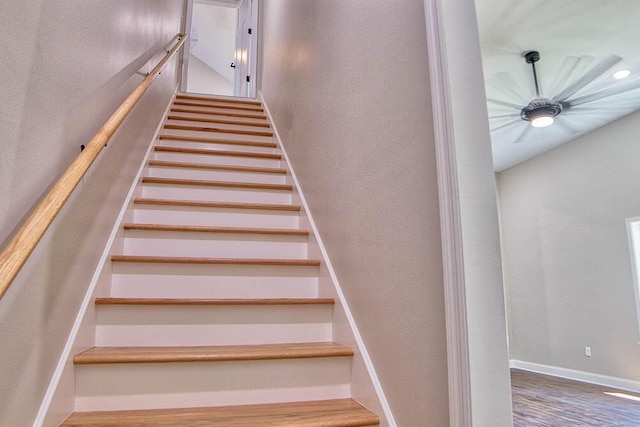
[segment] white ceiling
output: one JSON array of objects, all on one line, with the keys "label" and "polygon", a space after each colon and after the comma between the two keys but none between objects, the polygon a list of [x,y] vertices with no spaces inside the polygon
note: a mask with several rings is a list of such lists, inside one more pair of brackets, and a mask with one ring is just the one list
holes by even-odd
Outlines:
[{"label": "white ceiling", "polygon": [[[579,93],[593,93],[595,85],[608,86],[614,84],[640,87],[640,0],[476,0],[485,79],[510,79],[509,87],[513,88],[516,93],[506,93],[490,85],[486,86],[488,98],[524,106],[535,97],[531,66],[525,63],[523,53],[536,49],[542,58],[536,65],[543,96],[552,97],[558,93],[546,93],[554,90],[554,80],[567,56],[590,56],[580,62],[584,72],[610,54],[621,56],[622,60]],[[513,122],[513,124],[498,131],[492,131],[492,144],[496,171],[501,171],[538,155],[572,139],[640,108],[640,89],[635,90],[570,109],[560,115],[551,127],[540,129],[531,128],[528,123],[517,118],[518,109],[488,102],[489,117],[502,116],[508,113],[511,117],[490,119],[492,129]],[[632,76],[622,81],[613,80],[610,73],[619,68],[631,68],[634,72]],[[581,74],[579,68],[564,85],[565,87]]]}]

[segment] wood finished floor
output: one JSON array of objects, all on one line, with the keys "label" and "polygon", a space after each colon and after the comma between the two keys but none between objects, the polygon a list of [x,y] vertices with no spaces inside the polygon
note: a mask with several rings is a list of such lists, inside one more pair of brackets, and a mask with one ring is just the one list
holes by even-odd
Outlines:
[{"label": "wood finished floor", "polygon": [[[640,394],[543,375],[519,370],[511,369],[514,421],[514,426],[519,427],[573,427],[586,426],[609,427],[640,427]],[[608,393],[621,393],[638,398],[638,401],[604,394]]]}]

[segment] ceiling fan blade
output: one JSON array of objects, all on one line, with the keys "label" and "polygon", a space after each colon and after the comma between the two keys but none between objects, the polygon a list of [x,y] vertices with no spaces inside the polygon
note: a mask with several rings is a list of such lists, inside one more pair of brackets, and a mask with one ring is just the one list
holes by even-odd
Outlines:
[{"label": "ceiling fan blade", "polygon": [[571,100],[569,102],[571,106],[578,106],[583,104],[589,102],[597,101],[602,99],[621,94],[640,88],[640,79],[632,81],[626,82],[614,85],[591,94],[581,96]]},{"label": "ceiling fan blade", "polygon": [[523,95],[523,91],[515,80],[507,73],[498,73],[492,78],[487,80],[486,84],[491,87],[519,103],[525,104],[528,102],[528,98]]},{"label": "ceiling fan blade", "polygon": [[569,134],[573,134],[578,133],[578,130],[571,126],[568,122],[569,120],[564,119],[560,117],[558,117],[554,125],[556,125],[561,128],[568,132]]},{"label": "ceiling fan blade", "polygon": [[521,119],[517,119],[491,129],[491,133],[494,133],[500,131],[508,132],[507,128],[514,127],[514,125],[521,123],[522,121]]},{"label": "ceiling fan blade", "polygon": [[491,98],[487,98],[488,102],[492,103],[506,107],[513,108],[519,111],[524,107],[521,105],[516,104],[498,100]]},{"label": "ceiling fan blade", "polygon": [[489,118],[490,120],[494,119],[513,118],[520,118],[520,113],[516,113],[514,112],[515,113],[510,113],[495,115],[490,115]]},{"label": "ceiling fan blade", "polygon": [[577,92],[583,88],[605,72],[622,59],[621,57],[614,55],[609,55],[590,69],[574,82],[553,98],[557,101],[561,102],[565,101]]},{"label": "ceiling fan blade", "polygon": [[563,63],[557,73],[553,81],[549,86],[549,90],[548,93],[551,94],[556,93],[560,91],[562,87],[565,87],[569,79],[576,69],[581,60],[584,60],[584,57],[570,56],[566,57]]},{"label": "ceiling fan blade", "polygon": [[625,84],[640,79],[640,64],[636,64],[629,66],[625,66],[623,63],[622,68],[630,71],[631,73],[629,76],[622,80],[618,80],[612,77],[612,72],[620,67],[614,66],[610,71],[610,76],[605,76],[608,78],[600,78],[595,81],[586,88],[584,92],[594,93],[607,88],[621,84]]},{"label": "ceiling fan blade", "polygon": [[518,137],[513,140],[513,143],[522,143],[529,132],[531,131],[532,127],[527,122],[526,125],[522,132],[521,131]]}]

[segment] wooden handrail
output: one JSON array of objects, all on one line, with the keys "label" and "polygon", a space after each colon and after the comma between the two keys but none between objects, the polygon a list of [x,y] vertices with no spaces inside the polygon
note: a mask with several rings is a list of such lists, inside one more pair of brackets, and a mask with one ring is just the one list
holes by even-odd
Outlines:
[{"label": "wooden handrail", "polygon": [[167,46],[173,46],[165,56],[116,110],[66,170],[19,229],[0,254],[0,300],[5,293],[67,200],[108,141],[170,59],[182,46],[187,38],[186,34],[177,34]]}]

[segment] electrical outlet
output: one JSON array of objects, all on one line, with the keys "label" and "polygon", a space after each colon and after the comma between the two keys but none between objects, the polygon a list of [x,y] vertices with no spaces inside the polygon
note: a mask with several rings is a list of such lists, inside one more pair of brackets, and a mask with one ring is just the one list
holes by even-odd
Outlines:
[{"label": "electrical outlet", "polygon": [[591,357],[592,355],[591,351],[591,347],[586,346],[585,349],[585,356],[587,357]]}]

